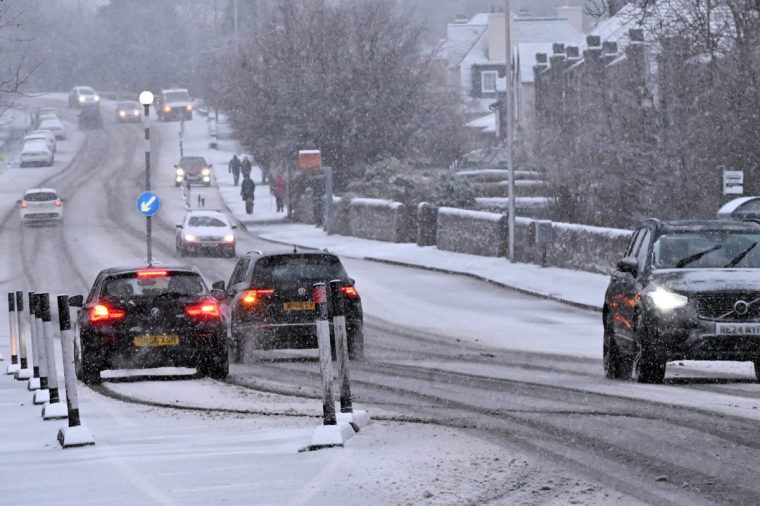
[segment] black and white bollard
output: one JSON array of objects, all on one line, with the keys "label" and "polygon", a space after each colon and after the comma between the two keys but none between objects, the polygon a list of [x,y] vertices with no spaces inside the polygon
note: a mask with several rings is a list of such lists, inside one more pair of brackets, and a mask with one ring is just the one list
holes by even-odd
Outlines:
[{"label": "black and white bollard", "polygon": [[14,374],[15,380],[24,381],[31,378],[32,372],[29,366],[27,353],[29,341],[28,335],[29,327],[24,310],[24,299],[22,291],[16,291],[16,310],[19,345],[19,364],[20,368]]},{"label": "black and white bollard", "polygon": [[[33,371],[38,371],[38,387],[35,392],[33,398],[34,404],[41,405],[49,401],[48,379],[49,375],[49,366],[44,336],[44,330],[42,322],[42,293],[35,293],[34,297],[35,329],[34,355],[35,361]],[[31,378],[29,389],[33,390],[32,382],[35,378]]]},{"label": "black and white bollard", "polygon": [[[45,387],[42,386],[42,380],[40,377],[40,368],[42,365],[42,345],[40,341],[40,310],[38,302],[37,293],[33,292],[29,292],[29,328],[31,331],[31,339],[30,344],[32,348],[29,355],[32,360],[32,376],[29,380],[27,387],[31,392],[42,388],[47,391],[47,379],[45,381]],[[41,394],[39,404],[46,402]],[[47,371],[45,371],[45,378],[47,378]],[[45,392],[44,396],[48,396]]]},{"label": "black and white bollard", "polygon": [[92,435],[86,426],[82,424],[80,418],[75,366],[74,345],[74,334],[71,328],[71,322],[68,299],[67,295],[57,296],[58,305],[59,323],[61,335],[62,354],[68,418],[68,426],[59,428],[57,439],[63,448],[91,445],[95,444]]},{"label": "black and white bollard", "polygon": [[16,314],[15,301],[15,292],[10,292],[8,295],[9,321],[9,337],[10,343],[11,362],[7,367],[6,374],[10,375],[14,374],[20,368],[18,362],[18,352],[17,347],[18,331],[17,327],[18,321]]},{"label": "black and white bollard", "polygon": [[341,446],[356,433],[349,423],[337,420],[335,409],[333,386],[334,378],[332,364],[332,358],[330,338],[330,324],[328,318],[328,309],[327,288],[325,283],[315,283],[314,288],[314,300],[317,310],[317,318],[315,322],[318,341],[319,359],[323,391],[323,425],[316,428],[313,432],[310,445],[307,449],[312,450],[329,447]]},{"label": "black and white bollard", "polygon": [[51,317],[50,297],[48,293],[43,293],[40,298],[41,312],[43,327],[43,347],[46,351],[47,367],[48,375],[47,379],[49,396],[49,400],[44,406],[42,410],[42,418],[45,420],[60,419],[65,419],[68,415],[66,407],[60,400],[59,390],[58,386],[57,363],[54,342],[54,332]]},{"label": "black and white bollard", "polygon": [[343,288],[344,284],[342,280],[332,280],[330,284],[330,295],[333,311],[333,328],[338,372],[337,373],[340,389],[340,412],[337,416],[337,420],[349,423],[356,432],[370,423],[370,417],[366,411],[353,409],[350,385],[346,321]]}]

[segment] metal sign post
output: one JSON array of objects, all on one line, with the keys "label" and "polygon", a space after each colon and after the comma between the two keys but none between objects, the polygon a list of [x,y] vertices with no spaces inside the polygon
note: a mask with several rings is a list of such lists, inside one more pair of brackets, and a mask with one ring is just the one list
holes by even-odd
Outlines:
[{"label": "metal sign post", "polygon": [[324,173],[325,198],[324,207],[324,222],[323,227],[329,236],[333,229],[332,224],[333,214],[332,210],[333,204],[333,173],[332,168],[328,166],[324,166],[322,169]]},{"label": "metal sign post", "polygon": [[[150,174],[151,166],[150,119],[149,117],[150,107],[154,100],[153,94],[149,91],[142,91],[139,96],[139,100],[144,108],[145,170],[145,191],[150,193],[151,187]],[[149,214],[141,210],[146,217],[147,253],[146,261],[149,266],[152,265],[152,227],[151,216],[156,212]],[[140,200],[138,197],[138,209],[140,206]]]},{"label": "metal sign post", "polygon": [[147,222],[147,264],[152,266],[152,245],[151,222],[151,217],[158,213],[160,206],[160,199],[157,194],[147,191],[140,194],[137,199],[137,208],[140,213],[146,216]]}]

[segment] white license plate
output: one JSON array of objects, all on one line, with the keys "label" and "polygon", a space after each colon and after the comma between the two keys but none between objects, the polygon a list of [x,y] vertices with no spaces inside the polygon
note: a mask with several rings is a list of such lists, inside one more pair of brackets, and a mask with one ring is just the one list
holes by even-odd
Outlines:
[{"label": "white license plate", "polygon": [[716,334],[726,336],[760,336],[760,323],[716,323]]}]

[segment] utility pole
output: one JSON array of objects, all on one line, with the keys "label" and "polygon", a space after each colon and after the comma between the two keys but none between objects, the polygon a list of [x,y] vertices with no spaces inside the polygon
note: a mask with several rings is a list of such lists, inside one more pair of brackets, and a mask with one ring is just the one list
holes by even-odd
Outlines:
[{"label": "utility pole", "polygon": [[510,262],[515,262],[515,188],[513,158],[513,113],[514,81],[512,71],[511,15],[511,4],[510,0],[505,0],[505,30],[506,52],[506,67],[505,76],[507,87],[505,95],[506,127],[506,139],[505,139],[507,155],[508,179],[508,256]]},{"label": "utility pole", "polygon": [[233,0],[233,14],[234,36],[234,41],[236,52],[239,52],[239,43],[238,20],[238,4],[237,0]]}]

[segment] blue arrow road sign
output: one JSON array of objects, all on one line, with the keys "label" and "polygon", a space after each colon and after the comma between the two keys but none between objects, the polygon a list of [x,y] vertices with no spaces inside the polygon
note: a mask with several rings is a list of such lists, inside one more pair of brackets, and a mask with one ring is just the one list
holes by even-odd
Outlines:
[{"label": "blue arrow road sign", "polygon": [[152,216],[158,213],[160,206],[160,200],[157,194],[147,191],[140,194],[137,199],[137,208],[139,212],[146,216]]}]

